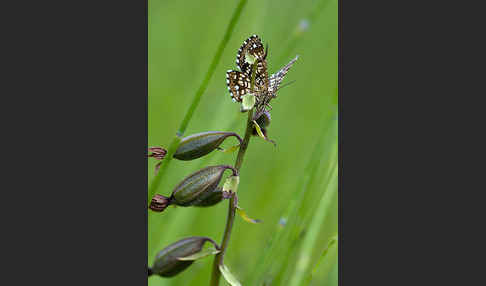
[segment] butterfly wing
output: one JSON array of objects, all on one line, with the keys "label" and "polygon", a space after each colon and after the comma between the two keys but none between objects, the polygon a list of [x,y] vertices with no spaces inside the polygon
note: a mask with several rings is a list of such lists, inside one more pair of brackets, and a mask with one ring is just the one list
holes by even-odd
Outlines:
[{"label": "butterfly wing", "polygon": [[277,97],[276,93],[280,84],[291,67],[298,58],[298,56],[297,56],[293,59],[276,73],[271,75],[269,79],[269,85],[268,90],[269,94],[273,97]]},{"label": "butterfly wing", "polygon": [[242,96],[250,92],[250,78],[247,74],[237,71],[232,70],[228,70],[226,74],[226,80],[229,91],[233,101],[242,102]]},{"label": "butterfly wing", "polygon": [[246,53],[262,61],[266,60],[265,59],[265,53],[263,45],[260,38],[256,35],[252,35],[252,36],[245,40],[242,45],[237,52],[236,63],[242,72],[250,76],[251,70],[251,65],[246,59]]},{"label": "butterfly wing", "polygon": [[257,68],[255,74],[255,85],[258,90],[266,90],[268,83],[268,75],[266,58],[266,54],[262,43],[260,38],[256,35],[252,35],[252,36],[245,40],[239,50],[237,54],[236,63],[240,69],[242,73],[245,73],[251,80],[251,64],[247,61],[246,56],[248,54],[252,56],[256,59],[258,59],[257,64]]}]

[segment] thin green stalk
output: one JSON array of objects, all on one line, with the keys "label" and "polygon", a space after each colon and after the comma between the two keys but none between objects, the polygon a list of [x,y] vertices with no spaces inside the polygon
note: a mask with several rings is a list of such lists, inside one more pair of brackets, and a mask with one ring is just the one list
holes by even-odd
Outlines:
[{"label": "thin green stalk", "polygon": [[317,271],[322,262],[329,256],[328,254],[330,250],[332,250],[336,247],[337,247],[338,238],[338,234],[337,233],[331,237],[328,242],[327,247],[323,250],[321,255],[317,262],[316,262],[314,267],[312,267],[310,272],[307,277],[306,282],[307,285],[311,285],[312,280],[315,275],[318,271]]},{"label": "thin green stalk", "polygon": [[[320,160],[325,149],[324,144],[329,127],[327,124],[322,124],[323,128],[315,145],[313,150],[308,158],[306,166],[301,175],[300,178],[295,186],[295,195],[292,195],[289,199],[289,204],[282,216],[288,220],[283,229],[278,229],[281,227],[277,227],[275,237],[271,239],[267,248],[266,251],[262,252],[257,264],[255,266],[251,276],[250,285],[261,285],[265,272],[270,274],[272,264],[275,265],[275,261],[277,260],[274,255],[278,253],[290,253],[288,249],[284,251],[285,243],[288,243],[294,233],[299,221],[298,212],[300,207],[299,203],[305,200],[306,194],[308,194],[309,190],[315,179],[318,176],[317,171]],[[323,122],[327,122],[327,116]]]},{"label": "thin green stalk", "polygon": [[[303,237],[307,235],[310,223],[309,222],[315,217],[317,206],[322,195],[314,196],[315,192],[306,191],[302,198],[301,204],[296,211],[294,222],[290,228],[289,238],[288,236],[289,243],[294,247],[289,248],[279,260],[282,261],[277,275],[273,281],[277,285],[282,281],[289,281],[290,277],[294,275],[293,272],[288,272],[298,257],[302,243]],[[337,158],[333,157],[330,162],[334,162],[333,165],[324,168],[331,170],[326,176],[318,176],[318,174],[324,175],[319,172],[320,166],[324,162],[329,160],[329,158],[321,159],[318,164],[314,165],[311,169],[312,175],[306,187],[308,190],[313,189],[326,191],[326,189],[318,186],[323,182],[328,182],[332,179],[332,175],[337,165]],[[335,121],[329,122],[334,126],[325,133],[334,135]],[[330,150],[335,149],[323,142],[323,149]],[[331,137],[326,136],[326,142],[332,141],[336,140]],[[305,204],[305,209],[301,206]],[[314,200],[317,203],[313,203]]]},{"label": "thin green stalk", "polygon": [[[314,245],[317,240],[322,223],[323,223],[327,213],[326,210],[329,206],[332,196],[337,192],[337,186],[333,186],[329,189],[330,182],[329,180],[327,183],[326,189],[328,189],[323,195],[320,200],[318,208],[315,213],[315,215],[309,227],[308,234],[304,238],[302,245],[302,249],[299,251],[300,255],[296,263],[296,267],[289,284],[291,286],[297,286],[301,284],[305,277],[309,267]],[[333,175],[337,172],[337,168],[334,169]],[[336,178],[336,175],[331,177]],[[335,184],[335,179],[333,181]]]},{"label": "thin green stalk", "polygon": [[[235,193],[230,199],[229,203],[227,220],[224,234],[221,246],[221,252],[216,255],[214,259],[211,279],[210,286],[218,286],[221,274],[218,266],[223,264],[224,257],[230,238],[236,210],[237,202],[237,196]],[[248,112],[247,128],[246,129],[245,136],[239,150],[235,164],[235,168],[239,171],[242,165],[244,156],[246,152],[248,146],[252,131],[252,124],[253,109]]]},{"label": "thin green stalk", "polygon": [[178,130],[170,145],[167,155],[163,162],[159,171],[153,179],[150,185],[148,193],[148,204],[150,204],[151,199],[155,194],[160,185],[160,183],[172,158],[191,119],[196,109],[200,102],[201,98],[209,83],[222,56],[224,50],[240,17],[242,11],[248,0],[240,0],[239,3],[233,13],[232,17],[222,40],[207,72],[204,79],[193,98],[191,105],[190,105]]},{"label": "thin green stalk", "polygon": [[[218,286],[221,275],[219,268],[219,265],[223,265],[224,259],[224,255],[226,251],[230,238],[233,224],[235,216],[237,204],[237,195],[235,192],[229,201],[228,214],[225,229],[221,246],[221,252],[216,255],[213,262],[213,266],[210,284],[212,286]],[[253,125],[253,108],[248,112],[247,123],[245,134],[243,141],[240,146],[238,154],[235,163],[235,167],[239,172],[243,162],[244,156],[246,153],[252,133]],[[254,91],[254,85],[256,73],[256,68],[258,61],[252,65],[251,75],[250,90]]]}]

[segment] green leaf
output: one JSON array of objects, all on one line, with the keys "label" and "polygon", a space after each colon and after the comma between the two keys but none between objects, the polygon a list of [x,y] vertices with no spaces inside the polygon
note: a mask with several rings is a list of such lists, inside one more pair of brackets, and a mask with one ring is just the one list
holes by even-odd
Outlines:
[{"label": "green leaf", "polygon": [[190,261],[197,260],[203,258],[207,256],[216,254],[220,252],[221,251],[214,248],[209,248],[207,249],[202,250],[199,252],[188,256],[182,257],[178,257],[177,260],[182,261]]},{"label": "green leaf", "polygon": [[223,186],[223,192],[229,192],[231,191],[236,193],[238,187],[239,181],[239,176],[231,176],[227,178]]},{"label": "green leaf", "polygon": [[267,140],[267,139],[264,135],[260,127],[256,121],[254,119],[253,121],[254,125],[259,136],[264,139]]},{"label": "green leaf", "polygon": [[226,281],[232,286],[241,286],[241,284],[229,270],[226,266],[226,265],[222,264],[224,265],[219,265],[219,269]]},{"label": "green leaf", "polygon": [[239,150],[237,149],[241,146],[239,145],[235,145],[226,149],[220,149],[221,152],[226,153],[231,153],[237,150]]},{"label": "green leaf", "polygon": [[257,219],[253,219],[249,217],[243,209],[238,206],[237,207],[237,211],[240,216],[246,221],[250,223],[257,224],[262,222],[261,220]]},{"label": "green leaf", "polygon": [[256,102],[256,97],[252,94],[247,94],[242,96],[242,103],[241,110],[242,112],[250,110],[253,108]]}]

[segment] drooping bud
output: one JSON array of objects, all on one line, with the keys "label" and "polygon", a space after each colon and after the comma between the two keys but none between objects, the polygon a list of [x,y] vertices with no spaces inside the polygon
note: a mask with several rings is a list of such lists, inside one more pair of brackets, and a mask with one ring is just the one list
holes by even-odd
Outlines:
[{"label": "drooping bud", "polygon": [[156,194],[152,199],[150,206],[150,209],[157,212],[161,212],[165,210],[166,207],[170,205],[170,198],[168,198],[159,194]]},{"label": "drooping bud", "polygon": [[[271,120],[271,116],[269,112],[264,108],[260,110],[257,109],[252,119],[256,122],[261,129],[261,130],[265,135],[266,131],[266,127],[270,125]],[[258,132],[256,126],[253,126],[252,133],[252,135],[258,135]]]},{"label": "drooping bud", "polygon": [[191,135],[182,139],[178,148],[173,157],[180,160],[191,160],[196,159],[208,154],[220,146],[221,144],[227,137],[234,136],[239,140],[240,144],[242,143],[241,137],[237,134],[233,132],[211,131],[207,132],[204,132]]},{"label": "drooping bud", "polygon": [[[263,109],[262,111],[257,112],[253,118],[260,128],[260,130],[264,138],[268,137],[267,136],[267,132],[266,127],[270,125],[271,120],[271,116],[269,112],[267,110]],[[255,136],[260,135],[258,131],[257,126],[253,126],[252,133]]]},{"label": "drooping bud", "polygon": [[264,128],[270,125],[271,121],[271,116],[269,112],[267,110],[263,109],[260,113],[255,115],[258,116],[255,118],[254,116],[254,119],[258,124],[260,127]]},{"label": "drooping bud", "polygon": [[[164,277],[171,277],[177,275],[191,265],[194,261],[196,259],[206,256],[206,255],[197,256],[196,254],[202,252],[205,242],[209,242],[213,244],[216,250],[219,250],[219,246],[211,239],[207,237],[189,237],[178,241],[168,246],[159,252],[156,256],[153,265],[149,270],[149,274],[155,274]],[[211,253],[217,253],[217,251]]]},{"label": "drooping bud", "polygon": [[266,110],[261,113],[261,115],[255,120],[253,120],[253,124],[252,135],[260,137],[276,146],[276,145],[275,141],[268,138],[267,134],[267,130],[265,127],[269,125],[271,120],[270,113]]},{"label": "drooping bud", "polygon": [[[158,160],[163,160],[167,153],[167,150],[161,147],[150,147],[148,148],[149,154],[148,153],[147,157],[152,157]],[[162,162],[160,162],[156,164],[155,169],[155,174],[157,174],[158,170],[159,170]]]},{"label": "drooping bud", "polygon": [[152,152],[147,155],[148,157],[152,157],[158,160],[162,160],[165,156],[167,154],[167,150],[161,147],[149,147],[148,150],[150,152]]},{"label": "drooping bud", "polygon": [[220,202],[224,199],[229,198],[225,195],[225,191],[220,187],[218,185],[225,170],[230,169],[233,171],[233,176],[237,176],[238,172],[236,169],[231,166],[225,165],[218,165],[204,168],[190,175],[182,180],[174,189],[170,197],[168,198],[161,195],[156,195],[154,196],[150,205],[150,209],[154,211],[161,212],[169,205],[185,206],[192,206],[205,207],[214,205]]},{"label": "drooping bud", "polygon": [[190,175],[183,180],[175,187],[171,197],[171,202],[180,206],[189,206],[201,200],[199,199],[205,197],[217,187],[225,170],[230,169],[233,171],[233,175],[238,175],[238,171],[230,165],[218,165],[216,166],[210,166],[202,169]]}]

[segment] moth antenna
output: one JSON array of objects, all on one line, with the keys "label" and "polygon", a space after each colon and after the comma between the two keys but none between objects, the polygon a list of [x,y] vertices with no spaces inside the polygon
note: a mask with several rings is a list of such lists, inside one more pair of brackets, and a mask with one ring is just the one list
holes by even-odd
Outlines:
[{"label": "moth antenna", "polygon": [[289,82],[285,84],[284,84],[278,88],[277,89],[276,91],[280,90],[280,89],[289,85],[295,82],[297,80],[292,80],[294,81]]}]

